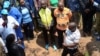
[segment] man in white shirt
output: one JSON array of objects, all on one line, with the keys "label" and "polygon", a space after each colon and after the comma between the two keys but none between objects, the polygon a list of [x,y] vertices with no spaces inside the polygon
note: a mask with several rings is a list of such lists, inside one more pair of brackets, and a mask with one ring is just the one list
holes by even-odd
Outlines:
[{"label": "man in white shirt", "polygon": [[[0,27],[3,28],[3,33],[2,31],[1,35],[5,43],[6,41],[6,37],[10,34],[14,34],[16,37],[15,28],[16,28],[20,25],[19,24],[12,16],[8,16],[8,11],[5,9],[4,8],[1,12],[2,16],[0,19]],[[15,41],[17,41],[17,36],[16,39]]]},{"label": "man in white shirt", "polygon": [[80,33],[79,28],[78,30],[76,26],[77,26],[74,22],[70,22],[72,23],[69,23],[69,26],[64,35],[64,41],[63,46],[64,44],[64,49],[62,55],[62,56],[66,56],[69,52],[70,56],[74,56],[75,53],[78,52],[77,46],[79,42],[81,36]]}]

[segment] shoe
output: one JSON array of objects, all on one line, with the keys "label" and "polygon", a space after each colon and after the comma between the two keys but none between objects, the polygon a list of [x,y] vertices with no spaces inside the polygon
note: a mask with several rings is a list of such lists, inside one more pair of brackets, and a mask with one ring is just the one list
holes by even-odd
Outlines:
[{"label": "shoe", "polygon": [[49,44],[46,44],[45,48],[48,50],[49,46]]},{"label": "shoe", "polygon": [[56,45],[53,45],[54,50],[56,51],[57,49]]}]

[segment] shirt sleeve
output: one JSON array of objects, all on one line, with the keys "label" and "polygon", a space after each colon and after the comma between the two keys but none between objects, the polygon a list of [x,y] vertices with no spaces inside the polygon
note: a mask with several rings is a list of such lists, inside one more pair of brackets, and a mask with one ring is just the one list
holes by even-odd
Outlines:
[{"label": "shirt sleeve", "polygon": [[54,12],[54,16],[57,17],[57,9],[55,9]]},{"label": "shirt sleeve", "polygon": [[14,24],[18,26],[19,26],[19,24],[12,16]]},{"label": "shirt sleeve", "polygon": [[21,24],[22,16],[19,10],[16,8],[16,15],[18,23]]},{"label": "shirt sleeve", "polygon": [[74,38],[73,42],[75,43],[79,43],[80,38],[80,34],[76,34],[75,36],[74,34]]},{"label": "shirt sleeve", "polygon": [[72,16],[72,13],[70,9],[69,10],[68,16],[70,20]]}]

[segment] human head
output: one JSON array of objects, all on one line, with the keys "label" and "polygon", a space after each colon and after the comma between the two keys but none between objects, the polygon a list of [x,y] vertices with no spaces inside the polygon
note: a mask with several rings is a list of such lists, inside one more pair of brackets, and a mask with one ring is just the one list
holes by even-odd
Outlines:
[{"label": "human head", "polygon": [[10,2],[8,1],[4,1],[3,6],[4,9],[8,9],[10,6]]},{"label": "human head", "polygon": [[44,10],[45,9],[47,5],[45,1],[46,0],[42,0],[41,2],[41,6]]},{"label": "human head", "polygon": [[93,0],[89,0],[89,3],[93,3],[95,1]]},{"label": "human head", "polygon": [[3,9],[7,9],[9,12],[11,8],[11,3],[8,1],[4,1],[3,5]]},{"label": "human head", "polygon": [[1,12],[3,20],[7,20],[8,10],[7,9],[3,9],[2,11],[1,9]]},{"label": "human head", "polygon": [[9,34],[6,39],[6,44],[11,44],[15,42],[15,38],[14,34]]},{"label": "human head", "polygon": [[20,7],[21,6],[25,6],[25,1],[23,0],[19,0]]},{"label": "human head", "polygon": [[64,4],[61,2],[59,2],[58,5],[58,9],[61,11],[63,11],[64,7]]},{"label": "human head", "polygon": [[71,32],[74,32],[75,31],[77,26],[75,22],[70,22],[68,27]]}]

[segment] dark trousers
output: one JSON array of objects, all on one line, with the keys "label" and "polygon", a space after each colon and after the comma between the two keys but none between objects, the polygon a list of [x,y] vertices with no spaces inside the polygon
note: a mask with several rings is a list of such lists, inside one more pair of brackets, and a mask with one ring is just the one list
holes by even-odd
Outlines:
[{"label": "dark trousers", "polygon": [[93,24],[93,15],[89,14],[82,13],[84,14],[82,14],[83,24],[83,32],[87,33],[91,33],[91,31]]},{"label": "dark trousers", "polygon": [[25,35],[27,38],[33,38],[34,37],[33,30],[33,23],[31,22],[25,24],[23,24],[23,27]]},{"label": "dark trousers", "polygon": [[66,47],[65,46],[62,54],[62,56],[67,56],[65,55],[70,54],[70,56],[74,56],[75,53],[79,51],[78,50],[77,48],[75,49],[69,49]]},{"label": "dark trousers", "polygon": [[[54,31],[52,26],[50,29],[51,30],[48,30],[44,27],[42,28],[43,32],[43,36],[45,43],[45,44],[49,44],[49,40],[50,38],[51,44],[55,44]],[[49,31],[49,35],[48,33]],[[50,36],[51,37],[49,37],[49,36]]]},{"label": "dark trousers", "polygon": [[58,39],[57,40],[59,49],[60,48],[62,48],[63,39],[64,37],[63,36],[63,32],[64,34],[65,30],[61,31],[63,30],[56,29],[58,34]]}]

